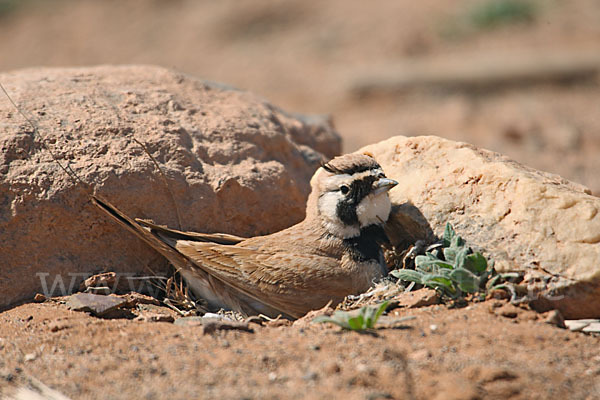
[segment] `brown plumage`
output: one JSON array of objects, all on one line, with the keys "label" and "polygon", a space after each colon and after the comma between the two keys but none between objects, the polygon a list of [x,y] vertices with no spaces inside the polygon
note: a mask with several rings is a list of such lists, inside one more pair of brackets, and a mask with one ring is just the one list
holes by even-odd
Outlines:
[{"label": "brown plumage", "polygon": [[312,191],[308,200],[305,220],[291,227],[271,235],[245,238],[224,234],[206,234],[176,231],[145,221],[131,219],[105,200],[95,196],[94,203],[168,259],[182,275],[193,292],[206,300],[213,307],[231,309],[249,314],[281,315],[288,318],[297,318],[332,301],[335,305],[348,295],[362,292],[387,273],[381,253],[380,243],[386,240],[382,225],[388,218],[390,207],[387,191],[397,183],[387,179],[374,159],[365,155],[352,154],[334,158],[317,171],[311,181]]}]

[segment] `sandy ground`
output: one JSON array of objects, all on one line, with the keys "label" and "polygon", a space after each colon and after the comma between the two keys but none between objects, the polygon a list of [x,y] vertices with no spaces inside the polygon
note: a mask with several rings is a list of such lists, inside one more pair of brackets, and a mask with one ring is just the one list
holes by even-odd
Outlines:
[{"label": "sandy ground", "polygon": [[70,398],[112,399],[127,398],[157,399],[212,398],[250,399],[303,398],[376,399],[543,399],[554,398],[591,399],[600,396],[600,353],[598,338],[548,325],[537,313],[492,300],[459,309],[450,309],[443,304],[417,309],[399,309],[390,311],[388,320],[405,316],[415,316],[392,329],[378,329],[375,334],[360,334],[325,325],[299,324],[292,326],[266,327],[251,323],[254,332],[222,331],[204,335],[201,328],[121,319],[101,320],[56,304],[31,304],[18,307],[0,315],[0,389],[5,395],[11,393],[16,385],[28,385],[28,377],[33,377]]}]

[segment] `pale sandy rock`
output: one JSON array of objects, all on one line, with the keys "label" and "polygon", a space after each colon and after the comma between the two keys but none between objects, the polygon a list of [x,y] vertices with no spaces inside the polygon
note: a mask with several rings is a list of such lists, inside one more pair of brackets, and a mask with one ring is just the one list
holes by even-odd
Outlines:
[{"label": "pale sandy rock", "polygon": [[[484,250],[485,254],[495,260],[497,271],[523,271],[531,294],[537,298],[533,305],[540,310],[558,308],[566,318],[600,317],[600,198],[591,195],[586,187],[568,181],[556,175],[535,170],[510,160],[499,154],[476,148],[468,144],[450,141],[436,137],[405,137],[399,136],[361,149],[373,154],[388,175],[400,183],[391,192],[392,200],[403,219],[412,223],[416,237],[424,237],[434,233],[441,236],[446,222],[452,223],[457,231],[470,245]],[[398,217],[391,220],[397,223]]]},{"label": "pale sandy rock", "polygon": [[579,319],[577,320],[568,320],[564,321],[566,327],[572,331],[580,331],[588,326],[593,323],[600,323],[600,321],[596,319]]},{"label": "pale sandy rock", "polygon": [[[36,120],[47,145],[61,162],[74,170],[80,178],[129,215],[152,219],[159,223],[184,229],[205,232],[226,232],[244,236],[272,233],[302,220],[311,176],[321,161],[340,153],[340,139],[327,119],[322,117],[303,117],[285,112],[253,94],[194,78],[162,68],[141,66],[105,67],[57,69],[33,69],[0,74],[0,79],[17,104]],[[74,183],[59,167],[32,129],[4,97],[0,95],[0,308],[32,297],[36,292],[57,294],[77,288],[83,278],[97,272],[114,271],[119,274],[148,273],[147,266],[159,271],[165,266],[162,258],[91,205],[84,185]],[[165,173],[174,201],[152,160],[134,139],[144,143]]]},{"label": "pale sandy rock", "polygon": [[588,325],[581,330],[582,332],[591,333],[600,333],[600,322],[593,322]]}]

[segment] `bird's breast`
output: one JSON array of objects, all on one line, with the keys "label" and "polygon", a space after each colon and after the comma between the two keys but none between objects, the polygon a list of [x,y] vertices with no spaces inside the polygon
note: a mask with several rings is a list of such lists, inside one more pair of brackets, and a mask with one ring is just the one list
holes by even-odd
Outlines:
[{"label": "bird's breast", "polygon": [[378,281],[386,275],[386,269],[378,260],[357,261],[346,255],[341,260],[342,268],[348,271],[352,282],[352,293],[357,294],[365,292],[370,288]]}]

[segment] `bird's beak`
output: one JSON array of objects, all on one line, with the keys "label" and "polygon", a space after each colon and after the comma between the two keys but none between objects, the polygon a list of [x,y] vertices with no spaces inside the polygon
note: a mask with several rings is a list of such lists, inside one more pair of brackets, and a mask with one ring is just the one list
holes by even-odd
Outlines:
[{"label": "bird's beak", "polygon": [[398,184],[398,182],[394,180],[386,178],[380,178],[380,179],[373,183],[373,194],[376,195],[388,191]]}]

